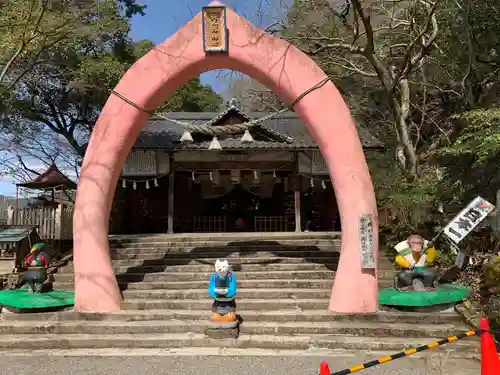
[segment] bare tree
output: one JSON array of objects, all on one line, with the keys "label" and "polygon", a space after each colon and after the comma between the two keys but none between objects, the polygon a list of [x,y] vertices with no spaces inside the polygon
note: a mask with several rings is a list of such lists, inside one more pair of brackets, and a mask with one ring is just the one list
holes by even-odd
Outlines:
[{"label": "bare tree", "polygon": [[46,170],[52,163],[56,163],[60,169],[78,177],[81,158],[62,135],[45,131],[44,126],[34,123],[26,126],[26,128],[15,131],[0,133],[0,176],[11,176],[17,181],[27,181],[35,177]]},{"label": "bare tree", "polygon": [[[348,3],[343,3],[321,0],[311,0],[306,2],[297,2],[288,17],[294,21],[284,29],[276,30],[279,35],[289,40],[317,61],[324,70],[337,80],[345,80],[348,84],[353,84],[352,76],[358,76],[357,82],[361,87],[367,82],[381,93],[391,117],[384,116],[383,122],[389,120],[393,125],[394,134],[397,144],[397,159],[410,176],[418,176],[418,160],[417,147],[420,140],[420,130],[424,123],[432,120],[427,118],[418,122],[414,119],[425,117],[427,103],[417,101],[411,90],[423,91],[423,86],[416,88],[412,80],[417,75],[420,86],[426,80],[428,60],[440,31],[436,14],[443,1],[419,0],[412,1],[394,0],[352,0]],[[419,117],[411,115],[415,110],[421,113]]]},{"label": "bare tree", "polygon": [[228,96],[233,97],[238,99],[244,110],[251,112],[274,112],[286,108],[286,106],[273,91],[269,89],[250,77],[242,75],[232,75],[229,81]]},{"label": "bare tree", "polygon": [[[143,14],[144,6],[136,4],[134,0],[118,0],[114,2],[104,2],[89,0],[67,1],[37,0],[11,0],[0,2],[0,48],[2,52],[0,59],[0,86],[11,89],[28,73],[39,64],[51,64],[50,49],[65,43],[71,43],[82,34],[92,32],[98,33],[104,30],[116,31],[121,29],[126,31],[116,15],[117,11],[130,16],[137,13]],[[104,22],[98,21],[105,18]]]}]

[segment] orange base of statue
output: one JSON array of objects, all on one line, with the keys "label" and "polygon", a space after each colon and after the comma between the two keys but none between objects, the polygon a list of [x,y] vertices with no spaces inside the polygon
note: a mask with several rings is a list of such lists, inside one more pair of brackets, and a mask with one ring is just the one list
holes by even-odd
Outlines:
[{"label": "orange base of statue", "polygon": [[223,315],[218,314],[214,312],[213,311],[210,320],[211,322],[218,323],[232,322],[237,321],[237,316],[235,312],[231,312]]}]

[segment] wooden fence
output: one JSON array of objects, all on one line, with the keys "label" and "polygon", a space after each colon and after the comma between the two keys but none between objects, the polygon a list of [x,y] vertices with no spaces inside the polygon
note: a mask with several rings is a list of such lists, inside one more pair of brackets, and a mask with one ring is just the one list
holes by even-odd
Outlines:
[{"label": "wooden fence", "polygon": [[64,205],[60,205],[56,208],[22,208],[16,209],[10,205],[8,208],[8,217],[7,221],[8,225],[28,225],[37,226],[40,237],[47,240],[71,240],[73,235],[72,231],[73,217],[73,207],[69,207]]}]

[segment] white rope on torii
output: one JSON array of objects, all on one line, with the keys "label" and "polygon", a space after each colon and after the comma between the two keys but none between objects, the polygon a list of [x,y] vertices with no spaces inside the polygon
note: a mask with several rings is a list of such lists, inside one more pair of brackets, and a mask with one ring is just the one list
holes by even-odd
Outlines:
[{"label": "white rope on torii", "polygon": [[327,77],[322,80],[302,93],[286,108],[275,112],[261,118],[256,119],[240,124],[235,124],[220,126],[211,126],[212,120],[208,121],[203,124],[197,124],[190,122],[175,119],[171,118],[166,115],[150,111],[136,103],[114,90],[111,93],[127,103],[138,109],[151,115],[153,115],[181,126],[185,129],[180,141],[184,143],[188,143],[193,142],[192,133],[199,133],[212,136],[213,138],[208,150],[220,150],[222,149],[218,140],[219,136],[238,134],[242,132],[244,133],[240,141],[244,143],[252,142],[253,139],[249,131],[250,128],[261,124],[261,123],[278,115],[293,109],[296,103],[311,92],[324,86],[331,78]]}]

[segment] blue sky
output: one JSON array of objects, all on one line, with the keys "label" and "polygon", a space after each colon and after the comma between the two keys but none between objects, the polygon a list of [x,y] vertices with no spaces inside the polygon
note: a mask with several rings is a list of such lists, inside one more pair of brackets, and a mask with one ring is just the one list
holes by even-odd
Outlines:
[{"label": "blue sky", "polygon": [[[138,2],[147,6],[146,16],[135,16],[132,20],[130,37],[135,40],[148,39],[156,43],[160,43],[174,33],[200,11],[203,6],[207,5],[211,0],[139,0]],[[274,22],[283,15],[285,4],[289,4],[291,0],[225,0],[224,3],[256,25],[266,27]],[[216,92],[223,94],[228,90],[228,72],[212,71],[200,75],[203,83],[211,85]],[[6,175],[0,182],[0,195],[15,196],[16,190],[14,181]],[[30,168],[39,169],[39,165],[30,164]]]},{"label": "blue sky", "polygon": [[11,178],[5,177],[0,181],[0,195],[5,195],[14,197],[16,192],[16,189],[14,183]]},{"label": "blue sky", "polygon": [[[137,2],[147,5],[146,16],[137,16],[133,18],[132,23],[131,37],[135,40],[143,39],[147,39],[151,40],[155,43],[160,43],[174,33],[200,11],[202,7],[208,5],[210,0],[141,0]],[[289,3],[289,0],[227,0],[222,2],[249,20],[256,25],[266,27],[274,22],[279,17],[283,14],[284,4]],[[201,75],[201,79],[203,83],[210,84],[216,92],[223,94],[227,89],[228,85],[227,81],[228,75],[217,71],[211,71]]]}]

